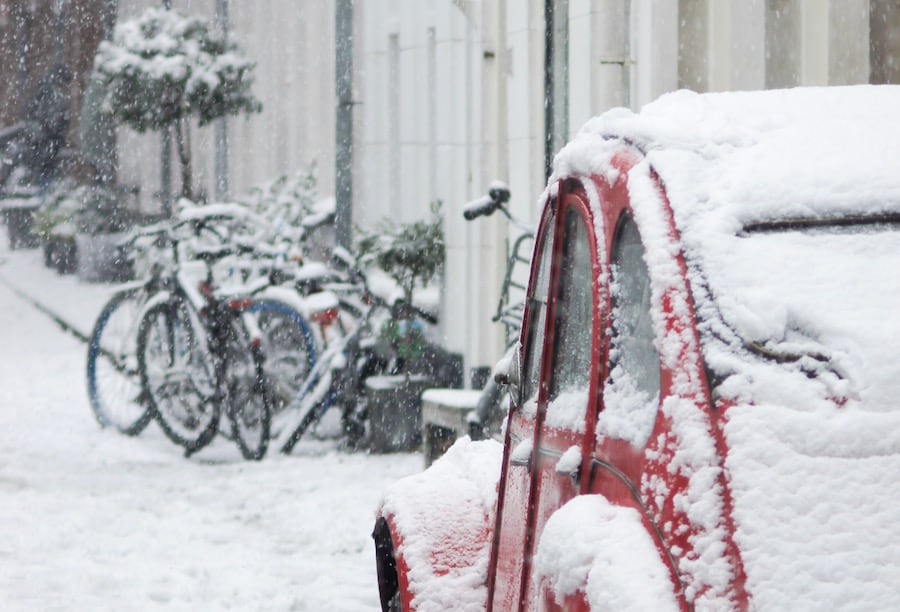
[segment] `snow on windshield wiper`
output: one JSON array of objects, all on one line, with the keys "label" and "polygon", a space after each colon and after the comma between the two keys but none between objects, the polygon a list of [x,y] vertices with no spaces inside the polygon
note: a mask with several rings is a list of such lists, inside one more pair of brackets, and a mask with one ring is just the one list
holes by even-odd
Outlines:
[{"label": "snow on windshield wiper", "polygon": [[859,215],[850,215],[831,217],[802,217],[762,221],[744,224],[741,234],[776,232],[817,229],[826,229],[864,227],[874,227],[886,225],[900,225],[900,212],[886,212],[882,213]]},{"label": "snow on windshield wiper", "polygon": [[[811,380],[817,380],[826,386],[835,398],[850,398],[851,375],[842,364],[841,354],[833,352],[817,340],[811,332],[795,324],[787,326],[784,339],[751,340],[745,337],[725,318],[711,289],[703,274],[696,270],[692,294],[698,318],[698,329],[702,336],[724,344],[731,355],[748,354],[772,363],[783,365],[796,370]],[[712,393],[716,395],[717,389],[734,371],[727,367],[723,370],[718,370],[705,359],[704,365]],[[900,213],[896,218],[900,223]]]},{"label": "snow on windshield wiper", "polygon": [[815,378],[825,371],[831,372],[840,379],[846,378],[836,367],[832,356],[821,350],[809,349],[780,343],[773,346],[771,342],[762,343],[743,340],[743,346],[750,352],[765,359],[781,364],[796,364],[805,375],[810,378]]}]

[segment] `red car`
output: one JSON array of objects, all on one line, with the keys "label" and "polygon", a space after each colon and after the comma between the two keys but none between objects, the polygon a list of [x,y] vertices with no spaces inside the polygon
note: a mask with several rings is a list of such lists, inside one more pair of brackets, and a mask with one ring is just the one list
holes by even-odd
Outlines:
[{"label": "red car", "polygon": [[618,109],[591,121],[556,158],[537,237],[520,349],[508,372],[511,400],[502,442],[461,440],[425,472],[399,481],[385,493],[375,528],[380,593],[385,610],[888,610],[900,605],[900,156],[900,86],[860,86],[699,95],[689,92],[670,93],[636,113]]}]

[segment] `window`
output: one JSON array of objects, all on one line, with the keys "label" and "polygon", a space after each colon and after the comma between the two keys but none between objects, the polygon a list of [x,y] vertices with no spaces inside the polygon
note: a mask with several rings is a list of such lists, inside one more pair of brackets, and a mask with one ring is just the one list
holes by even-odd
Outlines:
[{"label": "window", "polygon": [[654,342],[654,334],[651,316],[651,283],[644,257],[644,250],[635,223],[627,214],[621,221],[613,243],[611,277],[612,306],[610,332],[609,372],[604,387],[604,409],[598,421],[598,434],[626,440],[637,446],[645,445],[655,423],[660,387],[660,358]]},{"label": "window", "polygon": [[549,402],[546,422],[549,426],[574,430],[583,429],[591,377],[592,355],[592,331],[594,307],[594,277],[592,265],[590,239],[584,220],[576,209],[569,208],[566,215],[559,272],[558,299],[555,315],[555,340]]},{"label": "window", "polygon": [[531,294],[528,298],[529,317],[524,358],[523,379],[522,408],[524,413],[533,417],[536,413],[536,401],[539,387],[541,352],[543,346],[546,323],[550,271],[553,253],[554,220],[551,216],[545,224],[546,229],[540,249],[540,253],[535,255],[540,263],[534,285],[530,288]]}]

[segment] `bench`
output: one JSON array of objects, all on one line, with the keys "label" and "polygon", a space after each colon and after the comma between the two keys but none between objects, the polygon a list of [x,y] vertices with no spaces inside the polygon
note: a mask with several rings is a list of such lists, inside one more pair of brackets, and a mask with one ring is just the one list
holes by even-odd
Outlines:
[{"label": "bench", "polygon": [[475,409],[482,392],[478,390],[446,389],[428,389],[422,395],[422,439],[424,459],[426,468],[439,457],[460,437],[469,434],[468,415]]}]

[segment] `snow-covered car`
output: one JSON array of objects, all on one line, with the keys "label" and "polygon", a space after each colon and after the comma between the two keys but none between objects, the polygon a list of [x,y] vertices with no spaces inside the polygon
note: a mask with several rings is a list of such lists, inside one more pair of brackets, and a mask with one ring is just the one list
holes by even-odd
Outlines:
[{"label": "snow-covered car", "polygon": [[858,86],[712,94],[672,92],[636,113],[619,108],[589,122],[555,160],[538,234],[518,359],[508,368],[512,406],[506,421],[504,442],[460,440],[428,470],[396,482],[385,494],[374,529],[382,607],[407,610],[887,610],[900,603],[900,108],[900,86]]}]

